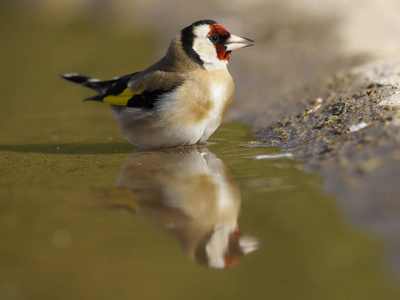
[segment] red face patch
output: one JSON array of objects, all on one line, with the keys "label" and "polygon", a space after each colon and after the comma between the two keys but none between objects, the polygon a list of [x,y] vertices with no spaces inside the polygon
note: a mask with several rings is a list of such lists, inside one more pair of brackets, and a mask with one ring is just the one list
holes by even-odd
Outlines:
[{"label": "red face patch", "polygon": [[[209,25],[210,29],[209,36],[213,35],[217,35],[221,37],[228,36],[229,34],[229,32],[221,25],[217,23],[215,24]],[[217,56],[219,60],[227,60],[227,62],[230,58],[229,56],[230,52],[226,52],[225,50],[225,46],[224,45],[214,44],[215,48],[216,48]]]},{"label": "red face patch", "polygon": [[215,24],[210,25],[210,35],[212,34],[223,35],[221,36],[227,35],[230,33],[221,25],[217,23]]},{"label": "red face patch", "polygon": [[229,61],[230,57],[229,56],[230,53],[225,51],[225,46],[221,45],[215,45],[216,50],[218,59],[221,60],[225,60]]}]

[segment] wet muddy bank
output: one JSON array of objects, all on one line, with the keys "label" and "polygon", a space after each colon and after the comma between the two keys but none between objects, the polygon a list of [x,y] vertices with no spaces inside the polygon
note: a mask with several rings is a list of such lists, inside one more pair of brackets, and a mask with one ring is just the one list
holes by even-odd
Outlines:
[{"label": "wet muddy bank", "polygon": [[[400,172],[400,106],[399,81],[400,59],[393,60],[366,65],[343,72],[314,83],[292,94],[282,105],[291,112],[286,117],[257,130],[257,136],[264,145],[278,146],[286,150],[292,151],[297,158],[307,161],[309,169],[323,174],[327,191],[337,195],[347,216],[356,224],[366,226],[373,231],[390,239],[390,253],[400,253],[400,243],[398,236],[400,225],[400,190],[399,186]],[[400,257],[394,258],[390,264],[397,272],[400,268]]]}]

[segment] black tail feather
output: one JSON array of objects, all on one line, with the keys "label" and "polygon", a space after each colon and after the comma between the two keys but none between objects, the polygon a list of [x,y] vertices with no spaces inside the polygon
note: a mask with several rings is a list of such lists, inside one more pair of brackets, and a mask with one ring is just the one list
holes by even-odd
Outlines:
[{"label": "black tail feather", "polygon": [[[117,82],[122,81],[126,84],[133,76],[140,72],[136,72],[131,74],[119,77],[112,78],[108,80],[101,80],[94,78],[86,76],[73,73],[62,74],[61,77],[69,81],[80,85],[94,90],[100,93],[104,92],[114,85]],[[99,100],[97,99],[86,99],[89,100]],[[118,87],[120,86],[118,83]]]},{"label": "black tail feather", "polygon": [[86,98],[82,101],[103,101],[103,99],[109,95],[117,95],[123,92],[127,87],[128,83],[134,75],[138,74],[140,72],[124,75],[126,76],[117,77],[107,80],[101,80],[94,78],[86,76],[73,73],[62,74],[61,77],[69,81],[91,89],[95,90],[98,94],[94,96]]},{"label": "black tail feather", "polygon": [[67,74],[62,74],[61,77],[69,81],[79,84],[84,84],[88,82],[91,78],[92,77],[89,77],[81,75],[74,73],[65,73]]},{"label": "black tail feather", "polygon": [[113,84],[119,80],[119,77],[108,80],[104,80],[104,81],[94,78],[82,75],[72,73],[70,74],[62,74],[61,77],[69,81],[80,85],[94,90],[100,93],[108,88]]}]

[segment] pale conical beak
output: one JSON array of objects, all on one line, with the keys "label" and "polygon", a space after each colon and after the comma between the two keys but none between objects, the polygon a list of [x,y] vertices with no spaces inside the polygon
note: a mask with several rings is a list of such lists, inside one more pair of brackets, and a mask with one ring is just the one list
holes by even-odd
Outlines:
[{"label": "pale conical beak", "polygon": [[247,47],[252,46],[256,43],[253,40],[241,37],[231,34],[229,39],[226,42],[225,47],[226,51],[232,51]]}]

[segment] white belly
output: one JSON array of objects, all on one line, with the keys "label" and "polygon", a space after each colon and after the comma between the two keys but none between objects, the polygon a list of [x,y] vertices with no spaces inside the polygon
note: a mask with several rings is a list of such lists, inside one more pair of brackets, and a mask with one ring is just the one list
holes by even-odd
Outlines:
[{"label": "white belly", "polygon": [[221,115],[225,114],[224,110],[225,110],[226,101],[232,97],[232,91],[228,91],[227,85],[215,83],[211,85],[211,95],[214,103],[214,107],[210,112],[209,118],[206,119],[204,125],[204,131],[202,137],[200,138],[200,142],[205,142],[215,131],[220,125],[222,121]]}]

